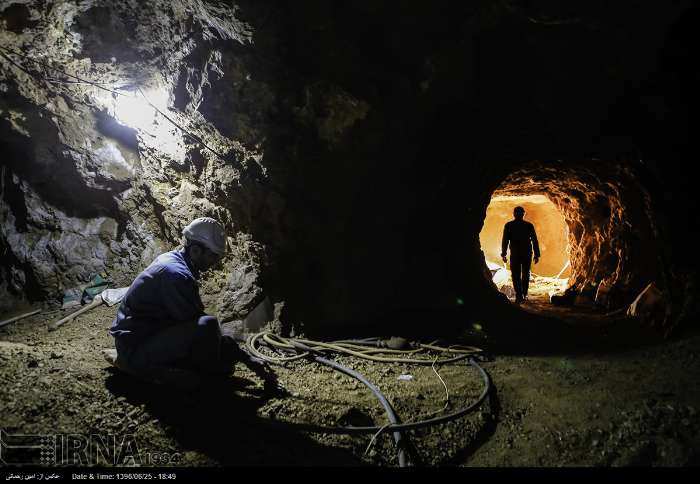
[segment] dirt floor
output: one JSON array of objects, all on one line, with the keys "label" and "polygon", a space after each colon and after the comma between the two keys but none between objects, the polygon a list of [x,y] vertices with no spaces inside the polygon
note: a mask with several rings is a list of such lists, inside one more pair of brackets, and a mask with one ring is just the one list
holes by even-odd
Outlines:
[{"label": "dirt floor", "polygon": [[[0,328],[0,427],[6,440],[17,434],[53,435],[58,451],[53,462],[60,464],[214,466],[226,465],[363,466],[397,466],[396,451],[390,434],[382,433],[370,447],[371,434],[356,436],[305,433],[267,422],[302,422],[329,425],[384,425],[387,421],[381,406],[363,384],[319,364],[303,361],[275,368],[281,382],[292,394],[284,398],[266,398],[260,381],[240,365],[230,382],[188,396],[142,383],[111,368],[99,352],[114,345],[107,331],[117,308],[103,305],[50,333],[45,324],[60,318],[63,312],[43,313]],[[554,308],[540,295],[513,312],[520,318],[518,327],[487,325],[467,332],[495,350],[483,365],[494,382],[490,397],[478,411],[446,424],[410,432],[410,440],[422,466],[680,466],[699,464],[700,424],[700,334],[695,332],[673,340],[651,344],[650,339],[628,340],[623,336],[636,322],[600,316],[593,311]],[[385,393],[404,422],[445,408],[447,386],[451,412],[476,400],[483,387],[478,372],[464,363],[437,367],[445,387],[431,366],[374,363],[343,356],[337,360],[363,373]],[[528,345],[527,340],[558,341],[563,329],[570,336],[568,345]],[[37,455],[27,448],[24,453],[6,454],[18,462],[36,462]],[[100,443],[117,442],[111,453]],[[550,323],[524,327],[530,322],[544,319]],[[399,375],[412,375],[412,380],[398,380]],[[133,446],[124,452],[125,442]]]}]

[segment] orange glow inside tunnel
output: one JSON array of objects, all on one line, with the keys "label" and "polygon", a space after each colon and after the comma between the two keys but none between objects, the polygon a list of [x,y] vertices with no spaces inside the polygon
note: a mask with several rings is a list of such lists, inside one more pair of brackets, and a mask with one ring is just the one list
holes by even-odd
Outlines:
[{"label": "orange glow inside tunnel", "polygon": [[[494,276],[494,282],[499,287],[506,283],[510,283],[510,272],[502,271],[495,272],[499,267],[503,268],[504,264],[501,258],[501,246],[504,224],[514,219],[513,209],[518,206],[525,208],[525,215],[524,219],[535,226],[541,254],[540,260],[538,264],[533,263],[531,269],[532,278],[557,278],[564,283],[571,273],[571,268],[569,262],[569,230],[563,215],[552,201],[543,194],[522,196],[493,196],[488,206],[483,226],[479,236],[481,248],[489,268]],[[511,269],[508,263],[507,269]]]}]

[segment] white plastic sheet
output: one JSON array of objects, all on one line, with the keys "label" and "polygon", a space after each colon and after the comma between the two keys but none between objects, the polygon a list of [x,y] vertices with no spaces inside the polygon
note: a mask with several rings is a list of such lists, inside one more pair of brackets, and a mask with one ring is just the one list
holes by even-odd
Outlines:
[{"label": "white plastic sheet", "polygon": [[124,288],[108,289],[101,293],[102,300],[109,306],[112,306],[122,301],[125,295],[128,290],[128,287],[122,287]]}]

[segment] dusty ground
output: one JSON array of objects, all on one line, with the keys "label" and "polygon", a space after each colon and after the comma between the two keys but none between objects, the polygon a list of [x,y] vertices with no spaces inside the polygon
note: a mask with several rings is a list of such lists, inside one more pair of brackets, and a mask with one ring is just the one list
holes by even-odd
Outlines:
[{"label": "dusty ground", "polygon": [[[382,425],[387,421],[379,404],[360,383],[314,363],[302,362],[276,369],[281,382],[293,393],[291,397],[271,399],[263,397],[259,380],[241,366],[228,386],[213,388],[190,397],[145,385],[115,371],[101,357],[100,349],[114,346],[107,330],[117,308],[101,306],[54,332],[47,332],[45,323],[62,317],[60,312],[39,314],[0,329],[0,429],[9,434],[57,434],[60,442],[69,442],[68,434],[114,436],[118,443],[132,435],[141,464],[167,464],[185,466],[252,465],[397,465],[391,435],[382,434],[365,454],[371,436],[304,434],[290,429],[265,425],[268,420],[336,425]],[[493,380],[496,389],[480,411],[450,423],[410,434],[423,466],[520,466],[697,465],[700,440],[700,382],[700,333],[657,344],[640,341],[617,343],[624,328],[613,328],[596,314],[553,308],[539,298],[523,306],[521,315],[564,317],[572,327],[597,324],[596,336],[608,343],[587,351],[587,342],[561,351],[504,350],[495,352],[491,361],[483,363]],[[430,366],[376,364],[345,357],[339,360],[362,373],[383,390],[404,422],[444,407],[446,390]],[[451,411],[474,400],[482,389],[478,373],[462,363],[438,368],[449,390]],[[110,464],[124,454],[101,455],[91,439],[81,452],[82,464]],[[494,331],[491,340],[504,340],[509,331]],[[414,375],[411,381],[396,380],[401,373]],[[484,342],[489,342],[490,328],[486,325]],[[547,336],[536,331],[530,337]]]}]

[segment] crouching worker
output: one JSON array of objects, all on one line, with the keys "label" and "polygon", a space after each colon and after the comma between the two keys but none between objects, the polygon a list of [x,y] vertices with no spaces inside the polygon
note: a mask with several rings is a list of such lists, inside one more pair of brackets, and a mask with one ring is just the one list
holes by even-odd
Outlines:
[{"label": "crouching worker", "polygon": [[121,304],[109,332],[114,337],[117,353],[116,366],[146,380],[186,389],[195,389],[203,379],[231,375],[236,362],[242,362],[265,382],[265,392],[280,392],[275,376],[263,363],[242,350],[232,336],[223,334],[216,318],[205,314],[197,283],[200,274],[219,263],[225,254],[225,235],[223,227],[215,219],[204,217],[192,221],[184,230],[184,248],[165,253],[157,257],[132,283]]}]

